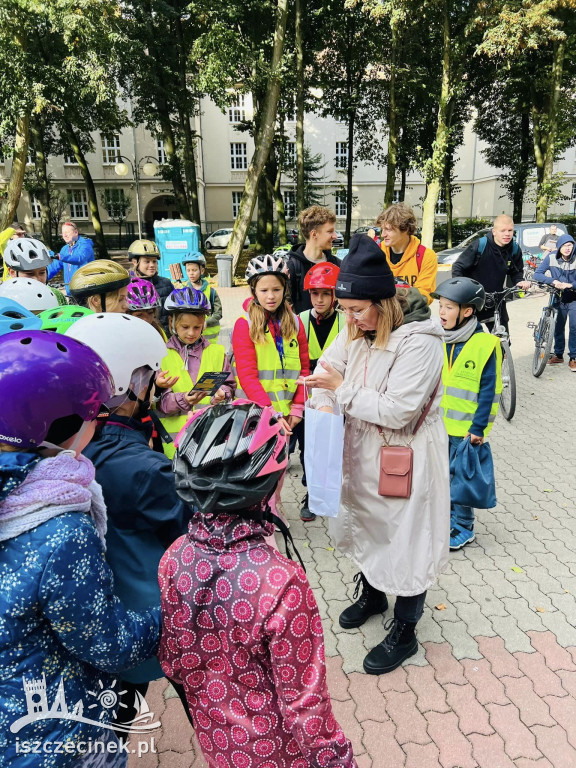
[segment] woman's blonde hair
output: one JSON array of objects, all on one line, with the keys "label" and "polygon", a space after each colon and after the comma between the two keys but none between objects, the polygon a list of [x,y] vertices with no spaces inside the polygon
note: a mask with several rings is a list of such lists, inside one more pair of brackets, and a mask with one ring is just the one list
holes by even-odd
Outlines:
[{"label": "woman's blonde hair", "polygon": [[[119,304],[120,295],[121,291],[125,291],[125,287],[117,290],[105,294],[106,300],[106,312],[114,312]],[[96,312],[102,312],[102,302],[100,294],[95,294],[88,297],[85,305],[90,309]]]},{"label": "woman's blonde hair", "polygon": [[[251,286],[252,293],[254,300],[249,304],[248,313],[250,324],[250,338],[254,344],[264,344],[266,340],[265,333],[268,319],[266,310],[256,301],[255,289],[258,282],[257,279]],[[275,312],[276,319],[279,321],[281,334],[284,339],[290,338],[298,334],[298,325],[286,296],[286,289],[283,301]],[[279,277],[279,281],[283,283],[283,279]]]},{"label": "woman's blonde hair", "polygon": [[[392,332],[398,328],[403,324],[404,316],[404,310],[407,306],[407,299],[408,291],[398,287],[396,296],[375,302],[374,305],[378,313],[378,318],[375,338],[374,343],[374,347],[378,349],[384,349]],[[351,322],[348,326],[348,343],[365,336],[367,332],[361,329],[356,325]]]}]

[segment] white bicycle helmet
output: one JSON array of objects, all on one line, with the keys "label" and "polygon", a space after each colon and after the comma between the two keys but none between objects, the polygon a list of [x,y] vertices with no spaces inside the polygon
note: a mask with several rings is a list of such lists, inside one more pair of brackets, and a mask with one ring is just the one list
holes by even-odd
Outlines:
[{"label": "white bicycle helmet", "polygon": [[29,238],[18,238],[7,243],[3,256],[6,266],[17,271],[30,271],[47,267],[52,263],[52,259],[46,246],[40,240]]},{"label": "white bicycle helmet", "polygon": [[28,310],[32,312],[41,312],[48,309],[52,309],[58,306],[58,301],[53,291],[46,285],[34,279],[23,277],[9,278],[0,285],[0,297],[8,298],[20,304]]},{"label": "white bicycle helmet", "polygon": [[253,258],[249,261],[245,273],[245,277],[250,285],[255,278],[268,274],[273,274],[279,276],[286,282],[289,277],[289,272],[287,264],[283,257],[275,255],[265,254]]},{"label": "white bicycle helmet", "polygon": [[113,377],[115,388],[114,395],[125,395],[130,390],[138,394],[137,384],[133,381],[133,372],[145,367],[153,371],[160,371],[162,359],[167,355],[166,345],[157,330],[150,324],[131,315],[115,313],[96,313],[79,319],[66,331],[66,335],[82,342],[94,350],[107,365]]}]

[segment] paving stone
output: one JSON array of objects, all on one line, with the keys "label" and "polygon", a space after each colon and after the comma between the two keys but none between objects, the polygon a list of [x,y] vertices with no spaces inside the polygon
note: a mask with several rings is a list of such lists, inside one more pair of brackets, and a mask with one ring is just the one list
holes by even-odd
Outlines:
[{"label": "paving stone", "polygon": [[411,690],[407,683],[407,671],[404,667],[400,667],[392,672],[385,675],[377,676],[378,686],[382,693],[386,693],[390,691],[403,692],[410,692]]},{"label": "paving stone", "polygon": [[367,651],[362,642],[362,637],[360,633],[356,632],[352,635],[349,630],[348,632],[343,632],[337,635],[337,644],[338,654],[343,658],[343,670],[345,674],[349,674],[353,672],[363,672],[363,660],[366,655]]},{"label": "paving stone", "polygon": [[479,648],[484,657],[489,661],[493,673],[497,678],[505,675],[513,677],[521,677],[523,674],[519,667],[516,659],[504,646],[504,640],[500,637],[478,637],[477,640]]},{"label": "paving stone", "polygon": [[314,560],[317,568],[320,572],[339,573],[333,553],[323,548],[317,548],[312,550]]},{"label": "paving stone", "polygon": [[576,672],[571,672],[562,670],[558,670],[556,673],[561,680],[563,688],[567,691],[571,697],[576,699]]},{"label": "paving stone", "polygon": [[576,671],[576,665],[573,660],[571,655],[563,648],[559,645],[556,636],[551,632],[529,632],[531,643],[535,649],[541,653],[545,658],[547,667],[554,671],[562,670],[571,671]]},{"label": "paving stone", "polygon": [[440,766],[439,759],[439,751],[435,744],[431,743],[424,745],[409,743],[404,746],[406,757],[405,768],[437,768]]},{"label": "paving stone", "polygon": [[404,752],[399,745],[395,737],[396,728],[392,720],[384,723],[372,721],[365,721],[363,724],[364,735],[363,736],[363,743],[366,749],[366,753],[372,757],[372,768],[404,768],[406,757]]},{"label": "paving stone", "polygon": [[179,698],[169,698],[166,702],[166,707],[164,716],[162,721],[163,725],[162,735],[158,739],[157,743],[159,752],[170,751],[181,754],[185,754],[191,750],[192,746],[191,742],[194,732],[184,712],[182,704]]},{"label": "paving stone", "polygon": [[540,751],[552,764],[556,768],[574,768],[576,765],[576,750],[568,743],[566,731],[559,725],[552,728],[548,728],[541,726],[534,726],[532,730],[535,736],[537,747]]},{"label": "paving stone", "polygon": [[489,722],[488,714],[485,707],[481,706],[476,698],[476,690],[471,684],[463,685],[447,684],[444,686],[447,696],[447,702],[458,717],[459,721],[459,727],[462,733],[466,735],[473,733],[477,733],[489,735],[495,732]]},{"label": "paving stone", "polygon": [[448,599],[451,603],[460,602],[468,603],[472,602],[472,597],[469,589],[466,588],[461,582],[458,574],[443,574],[439,580],[439,584],[446,593]]},{"label": "paving stone", "polygon": [[390,718],[396,724],[396,739],[401,746],[410,742],[424,745],[430,742],[430,737],[427,732],[427,722],[416,706],[416,696],[412,691],[404,692],[389,691],[385,694],[386,704],[386,710]]},{"label": "paving stone", "polygon": [[365,750],[362,742],[363,730],[355,715],[356,703],[353,699],[343,701],[333,701],[332,704],[334,715],[348,739],[351,741],[354,753],[361,753]]},{"label": "paving stone", "polygon": [[457,766],[461,768],[476,768],[477,763],[472,754],[472,745],[460,731],[457,716],[452,712],[443,713],[430,711],[425,716],[428,722],[428,732],[439,749],[439,762],[443,768],[453,768]]},{"label": "paving stone", "polygon": [[381,614],[371,617],[363,626],[358,629],[363,638],[363,643],[366,648],[372,648],[379,644],[388,633],[384,630],[384,622],[388,619],[391,614],[388,611],[385,615]]},{"label": "paving stone", "polygon": [[[524,598],[532,609],[538,607],[543,608],[547,611],[552,611],[556,610],[549,595],[544,593],[537,582],[530,580],[520,582],[516,582],[514,586],[517,591],[517,596]],[[558,589],[560,587],[557,582]]]},{"label": "paving stone", "polygon": [[441,643],[445,641],[441,631],[440,625],[436,621],[434,617],[434,609],[432,609],[427,605],[424,610],[424,614],[418,624],[417,631],[417,636],[420,643],[426,643],[430,642],[437,643]]},{"label": "paving stone", "polygon": [[536,746],[535,738],[528,728],[521,722],[518,709],[512,704],[504,706],[490,703],[486,706],[490,714],[490,724],[503,739],[505,752],[513,760],[522,757],[537,759],[542,756]]},{"label": "paving stone", "polygon": [[576,700],[569,696],[560,698],[550,696],[543,698],[549,708],[551,717],[563,728],[566,733],[569,744],[576,749]]},{"label": "paving stone", "polygon": [[495,733],[489,736],[473,733],[468,737],[472,744],[473,752],[473,756],[478,764],[479,768],[515,768],[514,764],[506,754],[504,748],[504,743],[500,735]]},{"label": "paving stone", "polygon": [[373,762],[371,757],[366,752],[359,755],[354,754],[358,768],[372,768]]},{"label": "paving stone", "polygon": [[[130,754],[128,760],[128,768],[158,768],[160,759],[160,755],[156,752],[156,744],[152,737],[148,737],[144,740],[141,735],[138,740],[141,745],[145,742],[149,745],[149,752],[145,754],[141,753],[140,756],[136,751],[134,754]],[[128,749],[138,749],[138,747],[132,746]]]},{"label": "paving stone", "polygon": [[489,618],[496,616],[504,618],[508,616],[506,608],[502,602],[495,594],[491,586],[484,583],[480,586],[474,584],[471,588],[471,594],[474,600],[480,607],[481,613]]},{"label": "paving stone", "polygon": [[326,657],[326,667],[328,687],[332,699],[342,701],[352,698],[349,691],[350,677],[342,672],[342,659],[340,656]]},{"label": "paving stone", "polygon": [[456,660],[452,654],[451,647],[446,643],[437,644],[435,643],[426,643],[425,646],[426,657],[429,663],[434,667],[436,680],[441,685],[448,683],[465,684],[466,682],[463,669],[460,663]]},{"label": "paving stone", "polygon": [[520,653],[516,654],[519,667],[524,674],[531,679],[534,685],[534,691],[539,696],[555,696],[562,697],[567,695],[559,677],[551,670],[546,667],[545,658],[538,652],[528,654]]},{"label": "paving stone", "polygon": [[446,701],[446,693],[443,687],[439,685],[435,678],[434,670],[430,665],[422,669],[415,667],[407,667],[407,683],[416,695],[416,704],[420,712],[424,713],[430,710],[438,712],[445,712],[449,711],[449,707]]},{"label": "paving stone", "polygon": [[504,686],[506,694],[510,700],[518,709],[520,713],[520,718],[526,726],[531,727],[537,724],[545,726],[553,726],[555,722],[550,715],[549,710],[544,700],[535,693],[532,681],[528,677],[524,676],[519,678],[507,677],[500,677],[500,679]]},{"label": "paving stone", "polygon": [[473,596],[474,592],[471,588],[474,586],[481,586],[485,585],[481,575],[470,560],[464,557],[458,558],[452,557],[451,559],[454,572],[460,576],[462,584],[470,589],[471,596]]},{"label": "paving stone", "polygon": [[502,705],[509,703],[504,688],[499,679],[493,673],[489,663],[485,658],[477,661],[473,660],[463,660],[462,664],[465,676],[468,682],[470,682],[476,690],[476,697],[480,704],[485,705],[489,703],[496,703]]},{"label": "paving stone", "polygon": [[345,634],[358,634],[357,630],[343,629],[339,623],[339,616],[351,603],[347,600],[339,600],[332,597],[327,607],[328,615],[332,623],[332,630],[336,635]]},{"label": "paving stone", "polygon": [[384,695],[378,686],[378,676],[354,673],[349,675],[349,694],[356,704],[356,717],[361,723],[366,720],[375,721],[383,723],[390,719],[386,710],[386,700]]},{"label": "paving stone", "polygon": [[495,616],[491,619],[494,630],[497,634],[504,639],[505,647],[512,653],[519,651],[530,652],[532,649],[528,635],[519,628],[517,623],[512,616],[503,617]]},{"label": "paving stone", "polygon": [[495,596],[500,599],[504,597],[516,598],[519,594],[516,589],[514,584],[509,580],[501,570],[497,570],[495,571],[487,571],[482,574],[484,582],[490,587],[491,587]]},{"label": "paving stone", "polygon": [[554,767],[547,758],[543,757],[538,760],[532,760],[521,758],[515,761],[516,768],[554,768]]},{"label": "paving stone", "polygon": [[466,658],[478,659],[482,658],[477,643],[474,638],[470,635],[466,624],[460,620],[456,622],[446,622],[442,624],[442,633],[445,639],[451,646],[454,657],[459,660]]},{"label": "paving stone", "polygon": [[508,598],[503,598],[502,601],[517,624],[519,629],[523,632],[534,631],[544,631],[545,628],[540,617],[540,613],[536,611],[536,605],[530,605],[523,597],[518,597],[514,599]]},{"label": "paving stone", "polygon": [[479,636],[494,636],[495,634],[490,620],[485,617],[480,610],[480,606],[475,603],[456,603],[455,605],[458,617],[465,623],[469,635],[473,638]]}]

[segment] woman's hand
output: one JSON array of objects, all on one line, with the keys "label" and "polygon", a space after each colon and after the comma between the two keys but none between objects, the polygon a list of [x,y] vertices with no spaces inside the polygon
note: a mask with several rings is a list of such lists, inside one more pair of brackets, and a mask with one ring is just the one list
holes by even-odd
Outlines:
[{"label": "woman's hand", "polygon": [[329,406],[324,406],[319,408],[316,410],[333,414],[334,412],[333,408]]},{"label": "woman's hand", "polygon": [[155,383],[158,388],[165,389],[171,388],[179,380],[179,376],[170,376],[169,371],[159,371],[155,379]]},{"label": "woman's hand", "polygon": [[214,395],[211,402],[213,406],[222,402],[226,399],[226,390],[224,390],[221,386]]},{"label": "woman's hand", "polygon": [[289,415],[287,419],[287,421],[289,425],[291,430],[292,430],[302,421],[302,417],[295,416],[291,415]]},{"label": "woman's hand", "polygon": [[333,367],[321,359],[320,364],[323,370],[319,370],[320,366],[318,366],[313,374],[304,379],[305,386],[309,388],[320,388],[334,391],[341,386],[344,380],[343,376]]},{"label": "woman's hand", "polygon": [[466,437],[469,437],[472,445],[482,445],[484,442],[484,437],[479,436],[469,433],[467,433]]},{"label": "woman's hand", "polygon": [[201,391],[196,392],[192,391],[184,395],[186,402],[192,407],[199,403],[206,395],[206,393]]}]

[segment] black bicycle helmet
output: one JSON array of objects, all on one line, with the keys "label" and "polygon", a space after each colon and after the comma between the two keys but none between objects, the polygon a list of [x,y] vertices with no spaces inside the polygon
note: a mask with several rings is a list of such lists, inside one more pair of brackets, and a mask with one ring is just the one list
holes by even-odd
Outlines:
[{"label": "black bicycle helmet", "polygon": [[432,297],[438,299],[442,297],[461,305],[473,306],[479,312],[484,306],[486,297],[484,287],[476,280],[466,277],[456,277],[442,283],[435,291],[431,293]]},{"label": "black bicycle helmet", "polygon": [[242,510],[264,509],[287,465],[287,444],[285,432],[272,408],[259,406],[251,402],[240,400],[233,403],[218,405],[199,411],[175,439],[177,449],[173,465],[177,492],[185,502],[205,513],[237,513]]}]

